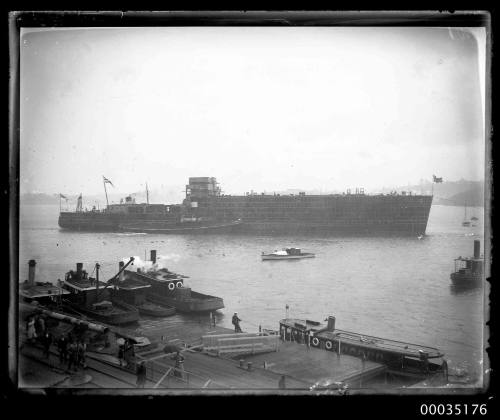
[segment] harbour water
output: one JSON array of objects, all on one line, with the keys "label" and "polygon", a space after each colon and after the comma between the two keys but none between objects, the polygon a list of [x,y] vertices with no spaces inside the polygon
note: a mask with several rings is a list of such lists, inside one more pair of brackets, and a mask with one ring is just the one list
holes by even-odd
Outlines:
[{"label": "harbour water", "polygon": [[[47,205],[20,206],[19,255],[19,281],[28,277],[28,259],[35,259],[37,280],[55,282],[80,261],[90,274],[96,261],[101,264],[101,279],[105,280],[118,272],[118,260],[132,256],[149,259],[149,250],[155,248],[170,270],[189,276],[184,282],[197,291],[222,297],[226,307],[216,315],[221,326],[231,327],[231,315],[237,310],[243,329],[254,331],[259,327],[278,329],[278,320],[286,316],[285,305],[289,305],[289,316],[321,321],[328,315],[336,315],[338,328],[393,339],[437,347],[445,352],[451,372],[460,375],[473,386],[482,381],[485,324],[488,318],[484,288],[457,290],[451,284],[449,277],[454,268],[453,258],[473,255],[473,239],[481,239],[481,253],[484,245],[483,208],[468,208],[468,214],[479,218],[476,227],[462,227],[463,207],[432,205],[426,237],[345,237],[214,235],[177,235],[69,232],[60,230],[57,224],[59,206]],[[316,258],[286,261],[261,261],[261,252],[279,249],[286,246],[297,246],[308,252],[316,252]]]}]

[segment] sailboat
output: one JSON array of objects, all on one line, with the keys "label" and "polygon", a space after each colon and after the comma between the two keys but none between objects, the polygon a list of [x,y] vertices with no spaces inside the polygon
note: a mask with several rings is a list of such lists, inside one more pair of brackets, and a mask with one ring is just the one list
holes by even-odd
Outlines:
[{"label": "sailboat", "polygon": [[472,224],[471,223],[468,219],[467,221],[467,205],[465,202],[464,211],[464,221],[462,222],[462,226],[467,227],[468,227]]}]

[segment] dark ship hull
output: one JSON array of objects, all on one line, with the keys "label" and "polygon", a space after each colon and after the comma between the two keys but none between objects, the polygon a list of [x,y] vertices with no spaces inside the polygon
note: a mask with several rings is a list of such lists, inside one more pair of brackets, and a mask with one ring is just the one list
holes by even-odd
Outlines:
[{"label": "dark ship hull", "polygon": [[120,325],[133,323],[139,320],[139,313],[136,308],[123,302],[119,302],[113,301],[113,308],[106,310],[96,310],[90,307],[66,300],[63,303],[63,308],[71,312],[74,312],[78,314],[82,314],[96,321],[113,325]]},{"label": "dark ship hull", "polygon": [[482,274],[467,274],[458,272],[456,273],[452,273],[450,276],[450,280],[451,278],[453,284],[457,286],[475,285],[479,285],[483,282],[483,278]]},{"label": "dark ship hull", "polygon": [[209,312],[224,308],[223,299],[219,297],[196,292],[187,287],[184,287],[183,280],[180,276],[167,274],[163,276],[158,277],[158,272],[153,272],[145,273],[126,271],[126,275],[130,277],[151,285],[151,289],[147,291],[147,300],[158,305],[166,305],[175,308],[178,312],[191,313]]},{"label": "dark ship hull", "polygon": [[187,299],[183,299],[176,296],[169,296],[149,294],[147,299],[153,302],[159,304],[169,305],[175,308],[178,312],[188,313],[209,312],[224,308],[223,300],[221,298],[192,291],[191,292],[191,296]]},{"label": "dark ship hull", "polygon": [[174,315],[176,313],[176,309],[174,307],[166,305],[161,305],[150,302],[146,302],[141,305],[136,306],[140,314],[153,317],[165,317]]},{"label": "dark ship hull", "polygon": [[182,205],[163,205],[135,204],[111,205],[104,211],[61,212],[58,223],[61,228],[75,230],[97,230],[166,233],[233,232],[254,234],[303,233],[348,235],[352,234],[371,235],[424,235],[432,202],[432,196],[403,194],[365,195],[362,191],[355,194],[308,195],[303,193],[292,195],[249,194],[242,196],[222,195],[215,178],[190,178],[190,183],[186,187],[186,197]]}]

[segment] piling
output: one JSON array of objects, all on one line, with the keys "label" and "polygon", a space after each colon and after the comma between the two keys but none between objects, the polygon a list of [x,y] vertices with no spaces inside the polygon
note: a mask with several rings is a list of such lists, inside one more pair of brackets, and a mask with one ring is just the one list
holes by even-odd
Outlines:
[{"label": "piling", "polygon": [[28,266],[29,264],[29,272],[28,283],[30,286],[34,286],[35,284],[35,271],[36,261],[32,259],[33,260],[29,260]]},{"label": "piling", "polygon": [[475,259],[479,259],[480,257],[480,240],[474,240],[474,257]]}]

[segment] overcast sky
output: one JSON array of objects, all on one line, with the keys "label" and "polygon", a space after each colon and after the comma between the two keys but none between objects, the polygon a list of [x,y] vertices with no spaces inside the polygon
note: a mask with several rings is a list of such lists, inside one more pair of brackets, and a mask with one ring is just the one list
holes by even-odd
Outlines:
[{"label": "overcast sky", "polygon": [[226,194],[292,188],[329,190],[362,187],[370,191],[388,185],[418,184],[421,178],[430,179],[433,173],[447,180],[484,179],[484,81],[485,29],[411,28],[335,28],[176,27],[166,28],[23,29],[21,40],[21,180],[21,192],[101,193],[103,175],[112,180],[118,192],[141,191],[146,180],[152,189],[161,185],[183,189],[190,176],[216,176]]}]

